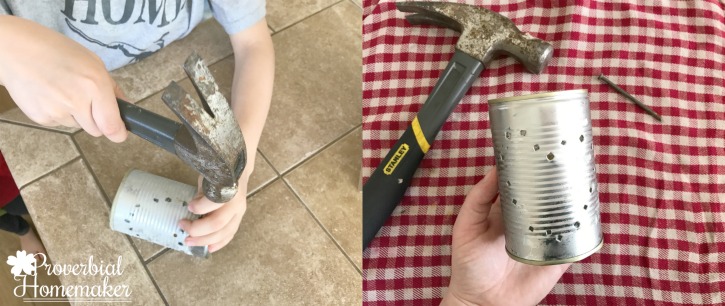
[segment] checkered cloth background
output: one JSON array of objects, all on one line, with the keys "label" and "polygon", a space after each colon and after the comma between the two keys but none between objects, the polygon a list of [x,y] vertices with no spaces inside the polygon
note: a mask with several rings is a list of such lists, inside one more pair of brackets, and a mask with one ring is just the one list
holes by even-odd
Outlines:
[{"label": "checkered cloth background", "polygon": [[[725,4],[717,0],[703,1],[525,1],[449,1],[481,5],[511,19],[521,30],[554,44],[555,52],[548,68],[540,75],[529,74],[512,57],[493,60],[444,125],[422,163],[405,197],[364,255],[364,304],[437,305],[449,282],[452,225],[468,190],[494,165],[487,99],[572,89],[589,90],[605,245],[599,252],[572,266],[541,304],[548,305],[641,305],[722,304],[725,287],[725,147]],[[397,11],[392,1],[364,1],[363,84],[363,175],[367,179],[419,110],[454,51],[458,32],[433,26],[412,26],[404,20],[405,13]],[[663,116],[661,124],[596,78],[601,72]]]}]

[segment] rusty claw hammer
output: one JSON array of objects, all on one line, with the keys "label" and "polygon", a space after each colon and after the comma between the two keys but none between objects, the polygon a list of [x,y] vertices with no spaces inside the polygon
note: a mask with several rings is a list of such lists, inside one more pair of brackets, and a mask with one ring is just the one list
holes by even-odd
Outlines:
[{"label": "rusty claw hammer", "polygon": [[217,203],[225,203],[232,199],[237,191],[237,182],[246,164],[246,148],[242,133],[227,100],[221,93],[210,72],[197,54],[193,54],[184,62],[184,68],[202,101],[198,102],[175,82],[171,82],[162,95],[162,100],[181,120],[183,125],[124,101],[118,100],[121,116],[128,130],[134,134],[176,155],[204,176],[202,188],[207,198]]},{"label": "rusty claw hammer", "polygon": [[399,2],[395,4],[400,11],[414,13],[405,17],[412,24],[433,24],[453,29],[461,33],[456,46],[456,51],[428,98],[410,125],[370,177],[363,188],[363,247],[366,248],[393,211],[404,194],[419,164],[447,118],[480,74],[486,64],[498,54],[513,56],[530,72],[538,74],[546,67],[553,53],[553,48],[550,44],[523,33],[506,17],[486,9],[470,5],[451,3],[429,2]]}]

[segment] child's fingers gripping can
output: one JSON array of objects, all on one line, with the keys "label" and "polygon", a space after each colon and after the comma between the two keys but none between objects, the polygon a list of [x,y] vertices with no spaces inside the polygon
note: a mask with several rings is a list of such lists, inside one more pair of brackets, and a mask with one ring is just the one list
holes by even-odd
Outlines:
[{"label": "child's fingers gripping can", "polygon": [[185,184],[138,170],[131,170],[125,176],[115,196],[110,215],[110,225],[113,230],[191,255],[205,258],[209,256],[207,246],[187,246],[183,240],[189,235],[178,226],[179,221],[183,219],[195,220],[201,217],[190,212],[187,207],[189,202],[197,192],[196,187]]},{"label": "child's fingers gripping can", "polygon": [[579,261],[599,250],[604,245],[600,221],[599,199],[593,150],[592,131],[587,90],[571,90],[491,100],[489,104],[489,113],[499,179],[500,201],[504,218],[506,249],[511,258],[524,263],[536,265],[548,265]]}]

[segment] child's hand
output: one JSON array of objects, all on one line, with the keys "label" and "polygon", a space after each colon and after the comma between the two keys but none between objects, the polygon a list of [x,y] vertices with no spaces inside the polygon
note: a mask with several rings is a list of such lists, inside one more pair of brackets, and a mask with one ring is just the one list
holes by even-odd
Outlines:
[{"label": "child's hand", "polygon": [[52,30],[31,21],[11,16],[0,16],[0,40],[5,42],[0,50],[0,85],[4,85],[17,105],[31,120],[46,126],[57,126],[80,127],[90,134],[97,137],[104,135],[113,142],[123,142],[127,136],[125,126],[121,119],[114,91],[119,91],[99,57],[78,43]]},{"label": "child's hand", "polygon": [[527,265],[513,260],[506,254],[505,247],[503,220],[500,201],[496,198],[498,193],[497,174],[495,167],[477,184],[469,192],[459,213],[453,229],[451,276],[450,284],[441,305],[536,305],[546,296],[571,264],[544,266]]},{"label": "child's hand", "polygon": [[228,202],[223,204],[212,202],[204,196],[201,187],[202,178],[199,179],[199,191],[189,204],[188,209],[195,214],[204,215],[203,218],[192,221],[184,219],[180,223],[180,227],[189,234],[185,241],[188,246],[201,246],[208,245],[208,249],[210,253],[215,252],[227,245],[234,237],[239,227],[246,210],[247,185],[249,176],[248,172],[244,171],[239,181],[237,193],[233,199]]}]

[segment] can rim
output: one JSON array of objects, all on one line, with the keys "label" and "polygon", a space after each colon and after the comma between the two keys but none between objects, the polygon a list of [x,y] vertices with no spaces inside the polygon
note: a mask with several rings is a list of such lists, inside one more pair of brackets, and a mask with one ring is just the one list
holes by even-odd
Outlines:
[{"label": "can rim", "polygon": [[541,98],[552,97],[556,97],[569,95],[580,94],[588,94],[588,89],[578,89],[574,90],[570,90],[550,92],[518,96],[506,97],[502,98],[492,99],[487,102],[494,103],[509,102],[525,100]]},{"label": "can rim", "polygon": [[542,261],[526,259],[517,256],[510,253],[508,249],[506,249],[507,254],[513,259],[519,262],[525,263],[526,264],[540,266],[555,265],[567,263],[571,263],[579,261],[595,253],[601,249],[604,243],[603,238],[599,245],[587,252],[583,254],[576,256],[568,258],[548,261]]}]

